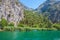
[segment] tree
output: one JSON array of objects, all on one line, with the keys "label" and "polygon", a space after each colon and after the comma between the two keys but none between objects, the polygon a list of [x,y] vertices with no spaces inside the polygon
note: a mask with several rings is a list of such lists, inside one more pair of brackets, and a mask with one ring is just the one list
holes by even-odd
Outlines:
[{"label": "tree", "polygon": [[14,26],[14,23],[12,22],[7,25],[9,26]]},{"label": "tree", "polygon": [[53,23],[53,27],[59,30],[60,30],[60,24],[59,23],[55,23],[54,25]]},{"label": "tree", "polygon": [[27,26],[33,27],[46,28],[50,28],[52,24],[52,23],[49,19],[48,21],[48,17],[47,17],[41,13],[40,14],[36,12],[25,10],[24,13],[25,15],[24,20],[21,21],[20,24],[29,25]]},{"label": "tree", "polygon": [[7,20],[3,19],[1,20],[1,24],[3,27],[8,25],[8,24]]}]

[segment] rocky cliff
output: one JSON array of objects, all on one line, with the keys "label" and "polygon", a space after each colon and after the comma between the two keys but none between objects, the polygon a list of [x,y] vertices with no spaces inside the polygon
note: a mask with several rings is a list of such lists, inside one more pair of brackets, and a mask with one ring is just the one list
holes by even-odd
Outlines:
[{"label": "rocky cliff", "polygon": [[15,26],[19,23],[19,21],[23,19],[24,15],[22,14],[24,13],[23,10],[24,12],[23,7],[18,1],[19,0],[0,0],[0,22],[2,18],[6,19],[9,23],[12,22],[16,25]]},{"label": "rocky cliff", "polygon": [[46,13],[50,15],[48,16],[50,20],[54,23],[56,22],[60,22],[60,0],[48,0],[46,1],[36,9],[39,13],[43,12],[42,13],[48,12]]}]

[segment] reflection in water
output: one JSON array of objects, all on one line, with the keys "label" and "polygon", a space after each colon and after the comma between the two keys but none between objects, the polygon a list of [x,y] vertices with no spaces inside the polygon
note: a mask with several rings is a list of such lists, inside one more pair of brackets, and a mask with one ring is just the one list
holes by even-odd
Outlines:
[{"label": "reflection in water", "polygon": [[18,32],[16,31],[14,32],[13,33],[13,40],[15,40],[17,37]]}]

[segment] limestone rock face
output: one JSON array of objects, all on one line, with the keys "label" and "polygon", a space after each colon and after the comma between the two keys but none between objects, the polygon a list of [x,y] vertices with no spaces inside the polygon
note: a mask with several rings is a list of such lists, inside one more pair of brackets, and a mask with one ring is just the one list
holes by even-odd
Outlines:
[{"label": "limestone rock face", "polygon": [[60,23],[60,0],[46,0],[45,2],[36,9],[39,13],[44,13],[44,15],[46,11],[47,12],[46,15],[49,14],[48,16],[49,20],[50,20],[54,23]]},{"label": "limestone rock face", "polygon": [[3,18],[7,20],[9,22],[13,22],[15,25],[19,23],[19,21],[23,19],[24,15],[22,14],[24,13],[23,6],[17,1],[19,0],[0,0],[0,20]]}]

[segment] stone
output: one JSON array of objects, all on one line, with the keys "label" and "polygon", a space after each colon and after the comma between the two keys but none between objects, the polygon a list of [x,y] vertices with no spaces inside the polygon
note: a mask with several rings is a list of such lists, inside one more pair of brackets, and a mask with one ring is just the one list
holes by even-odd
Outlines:
[{"label": "stone", "polygon": [[3,18],[7,20],[9,22],[7,23],[13,22],[16,27],[17,25],[24,17],[24,11],[23,7],[20,2],[17,1],[19,0],[0,0],[0,20]]}]

